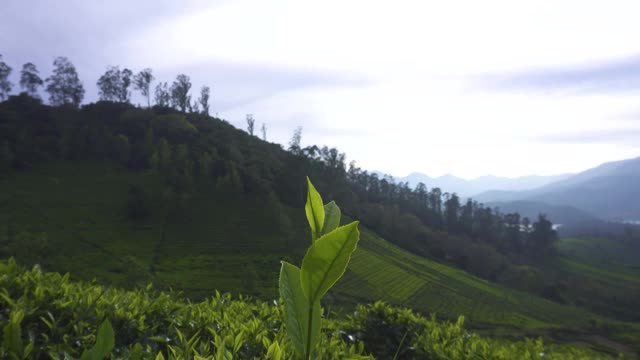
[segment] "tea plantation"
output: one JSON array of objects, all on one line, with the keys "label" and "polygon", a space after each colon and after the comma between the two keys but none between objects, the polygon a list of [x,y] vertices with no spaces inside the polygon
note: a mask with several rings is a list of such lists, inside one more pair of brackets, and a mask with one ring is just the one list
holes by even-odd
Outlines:
[{"label": "tea plantation", "polygon": [[[112,359],[290,359],[295,357],[282,325],[283,307],[276,301],[266,302],[241,296],[236,298],[218,293],[200,302],[190,302],[174,293],[153,291],[151,286],[133,291],[107,287],[92,283],[70,281],[68,275],[44,272],[38,266],[28,271],[11,260],[0,262],[0,324],[3,330],[0,352],[3,358],[21,359],[60,358],[77,358],[95,344],[98,327],[108,321],[113,327],[114,335],[102,334],[101,339]],[[442,322],[420,316],[408,309],[394,307],[379,302],[369,305],[358,305],[354,312],[345,316],[326,315],[323,321],[319,358],[323,359],[394,358],[407,359],[605,359],[606,355],[578,347],[549,345],[538,339],[511,342],[487,339],[465,329],[463,316],[455,322]]]}]

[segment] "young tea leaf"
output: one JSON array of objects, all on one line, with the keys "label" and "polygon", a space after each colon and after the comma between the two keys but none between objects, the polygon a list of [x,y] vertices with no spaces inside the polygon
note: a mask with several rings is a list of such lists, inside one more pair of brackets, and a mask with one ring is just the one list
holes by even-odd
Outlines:
[{"label": "young tea leaf", "polygon": [[301,273],[301,278],[302,288],[305,296],[309,302],[319,301],[322,297],[344,273],[349,262],[352,253],[356,248],[359,237],[359,232],[357,227],[359,222],[355,221],[347,225],[340,227],[316,240],[313,245],[309,248],[302,262]]},{"label": "young tea leaf", "polygon": [[22,334],[21,327],[19,323],[10,322],[4,327],[3,332],[3,338],[2,347],[11,353],[18,354],[22,351],[23,344],[22,339]]},{"label": "young tea leaf", "polygon": [[305,207],[305,213],[311,229],[312,241],[315,241],[322,233],[322,229],[324,224],[325,218],[324,208],[321,196],[316,190],[308,177],[307,176],[308,188],[307,199]]},{"label": "young tea leaf", "polygon": [[108,356],[114,348],[115,342],[115,337],[114,332],[109,320],[105,320],[100,326],[98,331],[96,343],[94,348],[96,352],[100,358],[104,358]]},{"label": "young tea leaf", "polygon": [[322,231],[322,235],[326,234],[336,229],[340,224],[341,213],[340,209],[335,202],[336,201],[332,201],[324,205],[325,216],[324,223]]},{"label": "young tea leaf", "polygon": [[312,305],[304,295],[301,286],[301,280],[300,269],[293,265],[283,261],[279,281],[280,296],[284,299],[285,315],[285,321],[287,332],[291,339],[297,352],[302,356],[315,348],[320,336],[321,320],[321,311],[319,301],[315,301]]},{"label": "young tea leaf", "polygon": [[115,337],[113,329],[109,321],[105,320],[99,327],[95,345],[89,350],[84,352],[82,355],[81,360],[102,360],[109,356],[115,345]]}]

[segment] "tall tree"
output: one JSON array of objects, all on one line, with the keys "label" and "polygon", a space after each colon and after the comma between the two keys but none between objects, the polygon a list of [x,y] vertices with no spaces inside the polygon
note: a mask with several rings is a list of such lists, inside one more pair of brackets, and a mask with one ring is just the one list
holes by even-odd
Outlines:
[{"label": "tall tree", "polygon": [[246,117],[247,127],[248,133],[252,136],[254,135],[254,131],[255,121],[252,114],[247,114]]},{"label": "tall tree", "polygon": [[128,102],[130,97],[130,93],[128,89],[131,83],[131,78],[132,74],[131,70],[125,68],[125,69],[121,71],[118,66],[110,66],[105,73],[101,76],[97,82],[99,89],[100,99],[108,101]]},{"label": "tall tree", "polygon": [[187,75],[181,74],[176,77],[176,78],[171,87],[171,101],[173,106],[183,112],[186,112],[191,103],[191,97],[189,94],[190,89],[192,85],[190,79]]},{"label": "tall tree", "polygon": [[201,93],[200,97],[198,101],[202,107],[202,112],[207,115],[209,115],[210,105],[209,106],[210,92],[210,88],[207,86],[203,86],[200,93]]},{"label": "tall tree", "polygon": [[151,82],[155,79],[152,73],[152,69],[146,68],[137,73],[133,78],[133,82],[134,88],[140,91],[142,95],[146,97],[148,102],[148,107],[150,107],[150,88]]},{"label": "tall tree", "polygon": [[78,107],[82,101],[85,93],[84,88],[78,76],[75,66],[65,57],[58,57],[53,61],[54,68],[53,73],[46,81],[47,85],[46,90],[49,94],[49,103],[56,106],[66,104],[70,104]]},{"label": "tall tree", "polygon": [[122,81],[119,94],[119,102],[129,102],[130,100],[131,92],[128,90],[132,82],[133,73],[130,69],[126,68],[121,72],[121,79]]},{"label": "tall tree", "polygon": [[263,123],[261,129],[262,135],[262,139],[263,141],[267,141],[267,128],[265,123]]},{"label": "tall tree", "polygon": [[169,91],[168,85],[165,81],[164,83],[161,82],[156,85],[155,92],[155,103],[157,106],[166,107],[170,106],[171,96],[170,92]]},{"label": "tall tree", "polygon": [[302,127],[298,126],[294,131],[293,135],[289,143],[289,151],[297,155],[301,154],[301,149],[300,144],[301,146]]},{"label": "tall tree", "polygon": [[0,53],[0,101],[4,101],[8,96],[11,91],[12,87],[12,83],[10,82],[8,78],[12,71],[12,68],[2,60],[2,56]]},{"label": "tall tree", "polygon": [[31,96],[39,99],[38,88],[44,84],[44,81],[39,77],[39,72],[34,64],[29,62],[23,65],[21,72],[20,83],[21,88]]}]

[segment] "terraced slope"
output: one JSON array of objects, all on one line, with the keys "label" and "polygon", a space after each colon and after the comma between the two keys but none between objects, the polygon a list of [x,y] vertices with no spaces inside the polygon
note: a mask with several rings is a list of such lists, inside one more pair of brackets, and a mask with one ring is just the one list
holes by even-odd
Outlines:
[{"label": "terraced slope", "polygon": [[584,311],[569,306],[565,306],[528,294],[516,291],[494,284],[452,267],[411,254],[387,242],[372,232],[365,229],[362,233],[362,239],[343,280],[338,285],[338,292],[361,299],[378,298],[394,303],[452,318],[460,314],[475,322],[499,324],[530,328],[559,326],[563,324],[586,325],[591,315]]},{"label": "terraced slope", "polygon": [[[296,263],[309,240],[302,211],[275,204],[268,204],[269,200],[227,194],[205,186],[188,200],[188,205],[166,222],[168,209],[163,200],[163,185],[155,175],[142,172],[131,172],[103,163],[70,162],[47,165],[0,179],[0,248],[6,245],[8,233],[27,250],[18,257],[23,263],[40,262],[48,270],[71,273],[75,279],[94,279],[129,288],[149,281],[183,291],[189,297],[202,299],[215,291],[250,294],[269,300],[277,297],[277,274],[280,260],[287,257]],[[493,284],[452,267],[414,255],[391,244],[362,227],[362,239],[344,278],[337,285],[333,296],[355,302],[386,301],[449,318],[464,315],[473,327],[504,328],[512,335],[525,329],[528,334],[543,334],[550,329],[587,329],[594,320],[612,325],[619,324],[571,306],[566,306]],[[150,195],[151,216],[143,222],[134,222],[126,219],[127,192],[130,185],[142,186]],[[46,249],[32,252],[26,244],[41,233],[46,233]],[[629,325],[629,337],[639,334],[635,326]],[[28,237],[18,234],[28,230]]]}]

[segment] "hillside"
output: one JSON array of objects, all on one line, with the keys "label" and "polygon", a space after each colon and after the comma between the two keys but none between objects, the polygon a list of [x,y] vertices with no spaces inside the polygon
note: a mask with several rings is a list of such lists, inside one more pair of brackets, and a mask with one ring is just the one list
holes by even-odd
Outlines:
[{"label": "hillside", "polygon": [[[603,296],[593,303],[576,290],[574,284],[591,283],[597,278],[581,277],[579,282],[565,283],[554,250],[555,235],[547,219],[534,220],[529,232],[519,232],[519,217],[494,210],[434,189],[409,189],[406,185],[380,179],[352,164],[347,168],[344,155],[336,149],[291,145],[288,151],[235,128],[222,120],[195,113],[181,113],[169,108],[138,109],[128,104],[101,102],[78,109],[46,106],[22,95],[0,104],[1,149],[0,202],[0,252],[4,257],[13,256],[26,265],[41,264],[45,269],[71,273],[73,278],[129,287],[153,282],[159,289],[175,288],[194,300],[206,298],[216,290],[252,295],[265,300],[274,299],[280,259],[299,261],[310,241],[304,225],[305,175],[309,175],[323,194],[339,203],[346,216],[360,220],[365,234],[351,266],[328,303],[336,309],[347,309],[356,303],[383,300],[452,319],[463,313],[474,327],[492,335],[543,335],[559,341],[615,342],[606,347],[626,346],[637,334],[635,324],[626,323],[627,317],[636,319],[637,309],[624,298]],[[598,307],[605,301],[620,311]]]},{"label": "hillside", "polygon": [[[103,358],[108,357],[134,359],[255,359],[260,358],[277,360],[295,358],[294,347],[284,324],[283,306],[274,301],[265,302],[245,297],[235,298],[219,292],[202,302],[187,301],[173,293],[156,292],[150,287],[133,291],[86,283],[70,281],[67,275],[42,271],[38,266],[29,271],[19,267],[11,260],[0,262],[0,288],[4,291],[0,301],[4,315],[11,315],[8,319],[0,319],[5,339],[0,347],[0,353],[7,358],[39,359],[44,358]],[[381,302],[368,305],[359,305],[352,317],[328,312],[322,321],[317,357],[321,359],[385,359],[399,355],[403,359],[475,359],[480,358],[501,359],[524,358],[543,353],[550,359],[605,359],[612,358],[621,351],[606,351],[602,348],[589,349],[582,345],[558,345],[546,343],[541,339],[511,340],[496,340],[484,337],[465,329],[463,316],[453,323],[430,320],[408,309],[391,307]],[[86,356],[90,347],[95,356]]]},{"label": "hillside", "polygon": [[[173,288],[194,299],[203,299],[218,291],[255,295],[266,300],[277,296],[277,275],[281,258],[298,258],[307,245],[308,233],[293,224],[305,224],[300,209],[273,207],[283,212],[280,217],[274,218],[272,213],[261,211],[266,202],[214,191],[199,194],[181,215],[165,222],[163,211],[153,212],[151,217],[142,223],[126,219],[127,195],[131,184],[142,186],[151,194],[160,188],[156,178],[149,173],[124,171],[111,163],[81,162],[63,162],[44,165],[27,172],[16,173],[0,180],[0,187],[7,190],[0,199],[0,226],[29,232],[13,237],[25,251],[14,253],[22,263],[42,263],[46,269],[71,273],[73,279],[90,280],[96,277],[100,282],[129,287],[152,282],[163,288]],[[364,227],[361,241],[344,278],[338,284],[329,302],[335,306],[382,300],[452,320],[464,313],[471,327],[492,334],[502,334],[501,329],[515,329],[521,334],[551,336],[557,340],[590,340],[589,332],[566,333],[561,329],[590,329],[594,320],[617,330],[607,336],[625,341],[629,331],[625,325],[588,312],[499,286],[447,265],[412,254],[384,240]],[[4,242],[5,250],[16,247],[10,242]],[[37,242],[43,234],[47,241],[44,245]],[[283,226],[290,228],[289,236],[282,232]]]},{"label": "hillside", "polygon": [[[0,180],[0,229],[17,232],[15,241],[28,241],[39,236],[46,237],[46,244],[37,251],[22,251],[27,263],[40,263],[56,271],[69,272],[85,280],[95,277],[103,281],[121,286],[131,286],[152,281],[161,285],[177,287],[187,295],[198,298],[210,295],[214,289],[236,293],[240,292],[271,297],[277,294],[273,280],[277,278],[279,261],[286,255],[294,256],[300,253],[307,244],[301,244],[299,252],[293,239],[307,239],[306,233],[295,232],[286,209],[274,202],[269,208],[269,199],[254,199],[205,187],[189,201],[189,206],[167,219],[167,210],[162,201],[163,189],[158,177],[146,172],[129,172],[109,162],[59,162],[50,164]],[[143,221],[132,221],[127,218],[128,191],[132,185],[145,188],[152,210],[150,216]],[[299,220],[301,214],[290,214],[295,220]]]},{"label": "hillside", "polygon": [[525,200],[543,202],[549,205],[557,205],[570,206],[587,212],[606,220],[637,220],[640,216],[640,158],[606,163],[557,182],[531,190],[518,192],[498,191],[485,192],[474,197],[477,201],[486,203],[505,202],[520,200]]},{"label": "hillside", "polygon": [[[293,139],[288,150],[233,127],[225,121],[195,112],[180,112],[173,108],[158,106],[142,109],[127,103],[103,101],[78,108],[67,106],[52,107],[43,105],[38,99],[22,94],[0,104],[0,127],[6,130],[0,133],[0,167],[9,174],[29,172],[40,164],[70,161],[106,163],[119,170],[147,174],[154,185],[131,183],[118,191],[127,193],[122,216],[141,224],[155,216],[155,223],[202,218],[207,211],[192,212],[200,206],[203,194],[214,194],[215,202],[232,196],[239,200],[230,204],[229,214],[235,214],[236,206],[248,200],[247,209],[266,203],[273,218],[267,227],[287,238],[294,235],[287,209],[299,207],[305,198],[304,177],[310,176],[320,191],[341,204],[344,211],[393,243],[420,256],[437,258],[487,279],[500,279],[520,264],[541,261],[551,249],[555,236],[546,219],[533,219],[531,234],[514,231],[517,218],[470,201],[463,202],[459,197],[436,188],[419,187],[412,189],[405,183],[395,183],[392,179],[380,178],[356,166],[355,162],[346,163],[346,155],[335,148],[313,146],[301,147],[299,137]],[[162,236],[170,235],[172,228],[162,226]],[[87,198],[100,187],[96,187],[81,196]]]}]

